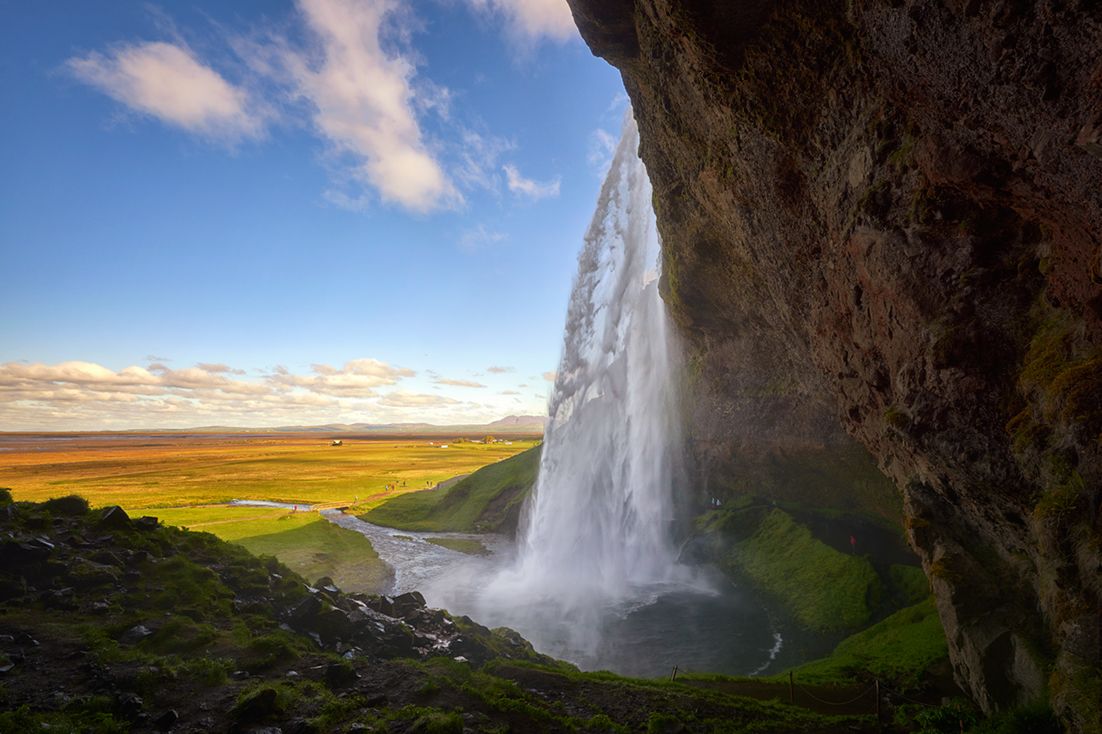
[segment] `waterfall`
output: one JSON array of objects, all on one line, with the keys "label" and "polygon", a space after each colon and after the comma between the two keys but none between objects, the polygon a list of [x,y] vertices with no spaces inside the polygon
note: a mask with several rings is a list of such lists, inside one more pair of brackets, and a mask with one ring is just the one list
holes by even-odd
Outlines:
[{"label": "waterfall", "polygon": [[525,509],[515,561],[489,579],[480,579],[477,598],[453,601],[486,622],[514,626],[542,650],[582,663],[598,661],[603,626],[656,599],[665,587],[682,577],[669,531],[673,512],[672,489],[681,471],[679,421],[676,414],[677,352],[658,290],[660,247],[647,172],[637,153],[638,131],[629,109],[621,137],[584,242],[568,310],[563,350],[552,394],[538,480]]},{"label": "waterfall", "polygon": [[637,155],[638,131],[630,112],[585,239],[567,315],[563,351],[552,395],[538,481],[527,509],[518,561],[520,572],[558,597],[621,596],[633,586],[667,579],[675,561],[667,527],[672,517],[672,486],[679,468],[676,453],[680,440],[675,409],[676,362],[664,305],[657,290],[660,247],[651,200],[652,190],[644,164]]}]

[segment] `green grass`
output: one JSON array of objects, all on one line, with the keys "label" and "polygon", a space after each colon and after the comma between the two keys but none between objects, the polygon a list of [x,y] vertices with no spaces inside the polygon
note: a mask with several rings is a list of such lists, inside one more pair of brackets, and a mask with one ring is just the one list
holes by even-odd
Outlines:
[{"label": "green grass", "polygon": [[385,590],[391,578],[390,569],[378,556],[368,539],[359,533],[342,528],[316,516],[312,522],[277,532],[241,538],[235,541],[256,555],[272,555],[311,582],[323,577],[329,577],[345,592],[379,593]]},{"label": "green grass", "polygon": [[799,622],[811,629],[821,631],[855,630],[867,623],[882,594],[881,583],[872,565],[866,558],[840,552],[815,539],[810,531],[782,510],[774,509],[766,513],[750,536],[737,542],[725,558],[725,562],[748,576],[761,588],[780,600]]},{"label": "green grass", "polygon": [[479,540],[460,538],[428,538],[427,542],[459,552],[471,555],[486,555],[490,552]]},{"label": "green grass", "polygon": [[153,511],[164,523],[212,533],[220,538],[243,546],[257,555],[272,555],[312,582],[327,575],[342,589],[350,592],[379,593],[385,590],[390,580],[390,570],[377,554],[366,537],[354,531],[339,527],[322,518],[315,512],[291,512],[286,509],[226,506],[179,508]]},{"label": "green grass", "polygon": [[794,669],[796,679],[812,683],[833,683],[864,679],[870,675],[906,688],[914,687],[920,683],[932,667],[947,660],[947,647],[944,633],[931,597],[917,604],[901,610],[865,630],[843,640],[827,658],[810,662]]},{"label": "green grass", "polygon": [[515,456],[484,467],[450,487],[407,494],[389,500],[362,516],[364,520],[377,524],[412,531],[442,531],[465,532],[506,531],[514,529],[522,501],[538,475],[540,451],[538,445]]}]

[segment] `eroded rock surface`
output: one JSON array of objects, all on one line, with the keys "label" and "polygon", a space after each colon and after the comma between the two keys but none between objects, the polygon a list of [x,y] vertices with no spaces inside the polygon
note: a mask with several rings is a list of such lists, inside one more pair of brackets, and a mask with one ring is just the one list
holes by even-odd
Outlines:
[{"label": "eroded rock surface", "polygon": [[765,427],[762,442],[785,437],[783,416],[797,437],[817,418],[809,405],[822,400],[848,432],[868,448],[902,492],[909,538],[932,581],[960,683],[989,711],[1050,694],[1059,713],[1078,731],[1100,730],[1099,656],[1102,357],[1102,8],[1098,2],[943,0],[761,2],[748,0],[569,0],[581,31],[592,50],[620,68],[637,117],[665,250],[664,293],[688,339],[696,399],[693,444],[703,475],[744,449],[757,424]]}]

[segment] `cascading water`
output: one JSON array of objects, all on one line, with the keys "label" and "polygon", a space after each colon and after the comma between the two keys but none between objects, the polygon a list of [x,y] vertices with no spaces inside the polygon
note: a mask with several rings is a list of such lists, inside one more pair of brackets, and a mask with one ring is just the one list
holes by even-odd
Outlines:
[{"label": "cascading water", "polygon": [[629,111],[585,241],[568,310],[563,351],[551,401],[538,481],[525,509],[515,556],[511,561],[470,561],[464,570],[456,566],[422,586],[431,604],[470,615],[484,624],[514,627],[539,650],[589,668],[605,667],[626,673],[656,675],[674,665],[741,674],[763,670],[776,658],[780,643],[763,611],[728,585],[722,592],[677,562],[671,536],[674,489],[683,474],[677,402],[679,354],[658,289],[660,247],[647,172],[637,153],[638,131]]},{"label": "cascading water", "polygon": [[670,580],[676,567],[668,526],[672,517],[672,486],[681,467],[677,452],[681,444],[676,411],[677,361],[664,305],[658,292],[659,242],[651,201],[652,189],[643,163],[637,155],[638,131],[629,113],[579,259],[579,268],[568,310],[563,351],[551,401],[538,481],[527,508],[515,573],[568,608],[582,608],[593,600],[621,599],[632,595],[632,588]]}]

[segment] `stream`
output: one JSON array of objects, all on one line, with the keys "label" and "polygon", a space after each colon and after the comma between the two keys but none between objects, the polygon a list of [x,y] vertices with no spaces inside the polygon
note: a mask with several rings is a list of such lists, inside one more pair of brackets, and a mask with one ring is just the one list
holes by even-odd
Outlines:
[{"label": "stream", "polygon": [[[507,626],[516,629],[541,652],[570,661],[585,670],[610,670],[620,674],[647,677],[669,676],[674,665],[682,672],[707,672],[740,675],[768,674],[800,662],[817,653],[818,642],[776,623],[757,599],[718,577],[701,572],[692,583],[673,582],[634,589],[624,600],[603,605],[584,619],[563,615],[562,609],[539,598],[516,598],[507,603],[488,603],[484,592],[487,581],[512,564],[516,554],[513,542],[505,536],[440,532],[415,532],[377,526],[336,510],[322,510],[321,515],[336,525],[363,534],[395,574],[390,593],[418,590],[424,594],[430,606],[444,608],[455,614],[466,614],[487,627]],[[492,553],[488,556],[471,556],[428,542],[432,538],[476,539]]]}]

